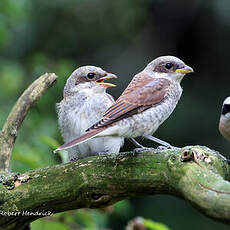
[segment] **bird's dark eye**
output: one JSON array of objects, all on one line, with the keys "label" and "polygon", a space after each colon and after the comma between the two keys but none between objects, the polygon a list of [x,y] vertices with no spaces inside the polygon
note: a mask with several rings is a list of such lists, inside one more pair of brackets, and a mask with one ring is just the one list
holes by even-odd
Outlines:
[{"label": "bird's dark eye", "polygon": [[230,104],[224,104],[222,108],[222,114],[224,115],[228,113],[230,113]]},{"label": "bird's dark eye", "polygon": [[95,73],[91,73],[93,72],[89,73],[88,72],[87,77],[89,79],[93,79],[95,77]]},{"label": "bird's dark eye", "polygon": [[173,65],[171,64],[173,63],[166,63],[165,66],[166,69],[171,69]]}]

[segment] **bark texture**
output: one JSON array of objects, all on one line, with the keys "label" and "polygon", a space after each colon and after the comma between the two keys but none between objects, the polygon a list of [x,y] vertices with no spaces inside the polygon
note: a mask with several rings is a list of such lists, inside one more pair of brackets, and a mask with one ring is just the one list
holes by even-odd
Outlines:
[{"label": "bark texture", "polygon": [[142,152],[134,154],[130,152],[117,155],[97,156],[92,157],[73,162],[30,171],[24,174],[16,175],[4,181],[0,187],[0,208],[1,212],[8,214],[12,213],[16,215],[0,215],[0,227],[3,229],[17,229],[22,225],[27,224],[36,219],[42,217],[38,215],[33,216],[26,215],[25,211],[36,213],[55,213],[72,209],[87,208],[101,208],[115,203],[120,200],[146,195],[163,194],[168,194],[176,196],[189,201],[200,211],[209,217],[225,223],[230,223],[230,184],[228,180],[230,174],[228,161],[218,153],[204,146],[190,146],[179,149],[165,150],[151,150],[147,152]]}]

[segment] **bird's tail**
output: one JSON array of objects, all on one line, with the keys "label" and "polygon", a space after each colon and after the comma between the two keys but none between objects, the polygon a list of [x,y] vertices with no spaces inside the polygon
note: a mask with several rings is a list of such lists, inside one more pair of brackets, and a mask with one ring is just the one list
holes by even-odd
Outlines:
[{"label": "bird's tail", "polygon": [[64,144],[60,146],[55,150],[53,152],[55,153],[59,151],[68,149],[73,147],[79,144],[89,140],[93,138],[98,135],[101,131],[103,131],[102,127],[97,129],[92,129],[88,131],[84,134],[79,137],[76,138],[71,141]]}]

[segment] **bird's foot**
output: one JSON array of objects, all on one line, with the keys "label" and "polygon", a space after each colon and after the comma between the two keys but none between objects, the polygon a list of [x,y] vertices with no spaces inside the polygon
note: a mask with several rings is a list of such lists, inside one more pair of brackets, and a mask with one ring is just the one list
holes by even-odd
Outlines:
[{"label": "bird's foot", "polygon": [[156,149],[164,150],[162,149],[178,149],[178,148],[173,146],[168,143],[157,138],[150,135],[147,135],[143,137],[145,138],[152,141],[157,143],[161,145]]},{"label": "bird's foot", "polygon": [[164,150],[169,149],[173,149],[174,147],[170,145],[171,146],[165,146],[161,145],[157,147],[157,150]]},{"label": "bird's foot", "polygon": [[70,160],[70,162],[74,162],[80,159],[79,157],[72,157]]},{"label": "bird's foot", "polygon": [[146,148],[143,146],[133,138],[128,139],[138,148]]},{"label": "bird's foot", "polygon": [[98,156],[105,155],[109,154],[109,151],[101,151],[103,152],[98,152],[94,154],[96,155],[100,155]]},{"label": "bird's foot", "polygon": [[100,152],[96,152],[89,155],[72,157],[70,160],[72,162],[74,162],[80,159],[92,156],[100,156],[109,154],[109,151],[104,151]]},{"label": "bird's foot", "polygon": [[170,145],[168,145],[166,146],[161,145],[157,147],[157,150],[161,150],[174,149],[178,149],[180,148]]},{"label": "bird's foot", "polygon": [[152,153],[153,150],[156,151],[156,149],[148,147],[144,147],[142,148],[135,148],[133,151],[133,155],[143,152],[151,151]]},{"label": "bird's foot", "polygon": [[156,148],[158,150],[165,150],[169,148],[170,147],[163,146],[161,145]]}]

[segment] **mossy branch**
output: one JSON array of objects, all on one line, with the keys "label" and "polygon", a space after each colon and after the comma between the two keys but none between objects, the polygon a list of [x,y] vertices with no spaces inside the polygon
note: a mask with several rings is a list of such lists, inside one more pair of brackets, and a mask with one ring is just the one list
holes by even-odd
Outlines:
[{"label": "mossy branch", "polygon": [[32,105],[40,98],[47,89],[51,87],[58,77],[53,73],[46,73],[39,78],[35,81],[28,87],[17,101],[10,113],[4,125],[0,134],[0,171],[9,171],[9,164],[11,156],[12,149],[14,145],[17,135],[19,129],[24,119]]},{"label": "mossy branch", "polygon": [[184,199],[189,201],[207,216],[219,221],[230,224],[230,184],[228,180],[230,175],[229,165],[227,160],[219,154],[214,151],[202,146],[192,146],[180,149],[166,150],[155,150],[138,154],[128,153],[121,153],[118,155],[96,156],[65,164],[53,166],[28,172],[22,175],[14,176],[12,182],[14,186],[9,190],[3,183],[0,187],[0,210],[4,213],[17,213],[13,216],[8,215],[4,216],[0,215],[0,227],[3,229],[15,229],[42,216],[23,215],[23,211],[35,213],[55,213],[72,209],[87,208],[101,208],[115,203],[120,200],[146,195],[165,194],[170,194]]}]

